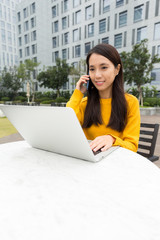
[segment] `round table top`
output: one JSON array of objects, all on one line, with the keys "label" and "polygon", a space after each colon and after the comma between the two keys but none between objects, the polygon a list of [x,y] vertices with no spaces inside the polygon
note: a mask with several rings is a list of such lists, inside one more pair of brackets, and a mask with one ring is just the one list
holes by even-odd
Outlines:
[{"label": "round table top", "polygon": [[123,148],[119,148],[100,162],[94,163],[36,149],[31,147],[24,141],[9,143],[0,145],[0,239],[5,240],[62,240],[66,239],[73,240],[98,240],[115,240],[119,239],[128,240],[160,240],[160,170],[151,162],[145,158],[135,153]]}]

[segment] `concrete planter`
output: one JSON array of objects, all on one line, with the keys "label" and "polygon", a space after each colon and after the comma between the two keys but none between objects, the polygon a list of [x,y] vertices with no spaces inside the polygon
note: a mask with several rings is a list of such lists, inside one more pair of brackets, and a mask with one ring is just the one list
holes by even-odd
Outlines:
[{"label": "concrete planter", "polygon": [[5,117],[4,113],[0,110],[0,117]]},{"label": "concrete planter", "polygon": [[160,107],[149,107],[145,108],[140,108],[140,114],[143,116],[149,116],[156,115],[160,115]]}]

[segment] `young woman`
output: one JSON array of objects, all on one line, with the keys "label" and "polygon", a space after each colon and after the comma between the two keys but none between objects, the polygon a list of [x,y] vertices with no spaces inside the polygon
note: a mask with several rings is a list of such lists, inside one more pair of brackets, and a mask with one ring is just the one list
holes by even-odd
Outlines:
[{"label": "young woman", "polygon": [[[119,55],[116,49],[112,46],[108,44],[99,44],[90,50],[86,59],[87,68],[89,75],[83,75],[76,84],[76,88],[71,98],[67,104],[67,107],[73,108],[88,140],[92,140],[90,144],[91,149],[95,152],[99,150],[104,151],[113,146],[120,146],[131,150],[135,152],[137,151],[139,138],[140,124],[140,117],[139,104],[137,98],[124,92],[122,63]],[[87,91],[85,84],[89,81],[89,86]],[[83,97],[86,90],[87,92],[87,97]]]}]

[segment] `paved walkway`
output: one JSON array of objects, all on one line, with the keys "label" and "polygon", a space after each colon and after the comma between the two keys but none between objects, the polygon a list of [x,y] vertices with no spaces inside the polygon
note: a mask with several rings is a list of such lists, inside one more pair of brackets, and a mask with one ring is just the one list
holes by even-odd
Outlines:
[{"label": "paved walkway", "polygon": [[[22,136],[18,133],[17,133],[1,138],[0,139],[0,144],[7,143],[7,142],[11,142],[23,140]],[[148,123],[159,123],[160,125],[160,116],[155,115],[153,116],[141,116],[141,122]],[[159,160],[153,163],[155,163],[159,168],[160,166],[160,130],[159,128],[158,139],[157,137],[157,142],[155,150],[155,155],[159,156]]]}]

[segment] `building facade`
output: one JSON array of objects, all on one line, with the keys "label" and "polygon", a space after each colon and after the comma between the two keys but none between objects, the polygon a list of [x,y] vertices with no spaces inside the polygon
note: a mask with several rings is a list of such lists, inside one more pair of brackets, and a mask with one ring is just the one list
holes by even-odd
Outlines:
[{"label": "building facade", "polygon": [[0,0],[0,71],[2,71],[3,70],[5,66],[13,66],[18,64],[18,60],[17,43],[17,33],[16,28],[17,30],[16,18],[17,14],[16,9],[16,5],[21,1],[17,0]]},{"label": "building facade", "polygon": [[[66,59],[69,64],[73,64],[77,68],[83,58],[84,60],[88,52],[92,47],[99,43],[104,42],[113,45],[120,52],[125,51],[127,52],[132,50],[132,46],[137,43],[146,38],[148,39],[148,48],[152,56],[156,54],[160,55],[160,0],[74,0],[24,0],[19,5],[17,9],[18,52],[19,56],[19,62],[23,62],[27,58],[40,62],[39,71],[41,71],[44,66],[51,66],[55,64],[56,58]],[[152,73],[155,79],[152,83],[160,90],[160,64],[155,64],[154,69]],[[70,79],[70,83],[63,87],[66,89],[73,90],[75,84],[71,84],[73,79]]]}]

